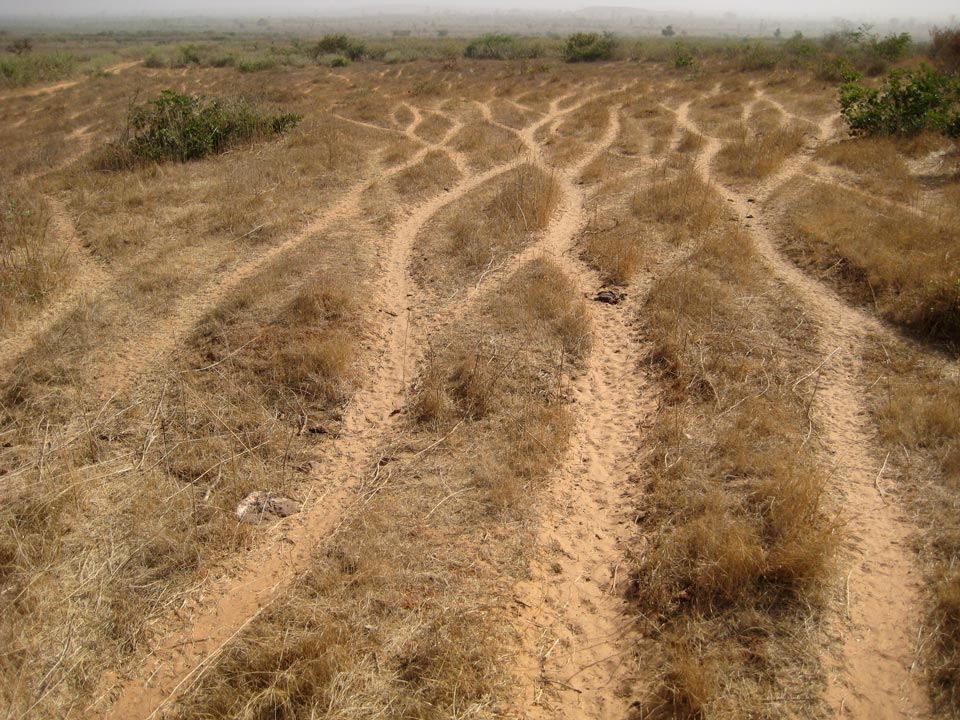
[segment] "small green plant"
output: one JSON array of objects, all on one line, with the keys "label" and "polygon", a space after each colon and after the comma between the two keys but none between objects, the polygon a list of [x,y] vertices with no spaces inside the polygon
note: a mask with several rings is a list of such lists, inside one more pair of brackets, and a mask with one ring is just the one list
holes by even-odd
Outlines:
[{"label": "small green plant", "polygon": [[345,67],[349,65],[351,61],[347,57],[340,55],[336,55],[330,59],[329,63],[331,68]]},{"label": "small green plant", "polygon": [[928,65],[923,64],[915,70],[896,69],[890,72],[885,84],[879,88],[870,88],[861,84],[859,75],[848,73],[839,89],[841,115],[850,128],[850,134],[855,136],[888,135],[914,136],[925,130],[933,130],[951,137],[960,137],[960,79],[940,73]]},{"label": "small green plant", "polygon": [[675,68],[680,69],[691,68],[694,64],[694,59],[690,49],[679,43],[676,45],[673,63]]},{"label": "small green plant", "polygon": [[183,162],[200,159],[211,154],[221,153],[236,144],[283,133],[297,125],[302,116],[282,112],[275,115],[262,114],[244,100],[204,99],[166,90],[159,96],[131,115],[129,123],[133,136],[111,146],[111,152],[101,165],[104,169],[122,169],[138,159],[157,162],[173,160]]},{"label": "small green plant", "polygon": [[613,52],[614,42],[612,33],[599,34],[593,32],[589,33],[579,32],[570,35],[566,40],[562,53],[563,59],[567,62],[585,62],[610,59]]},{"label": "small green plant", "polygon": [[198,48],[192,45],[189,45],[180,47],[180,64],[183,66],[200,65],[201,61],[201,57]]},{"label": "small green plant", "polygon": [[361,60],[367,53],[366,44],[351,39],[347,36],[342,34],[324,35],[316,44],[311,51],[314,60],[319,62],[322,57],[328,55],[340,55],[352,61]]}]

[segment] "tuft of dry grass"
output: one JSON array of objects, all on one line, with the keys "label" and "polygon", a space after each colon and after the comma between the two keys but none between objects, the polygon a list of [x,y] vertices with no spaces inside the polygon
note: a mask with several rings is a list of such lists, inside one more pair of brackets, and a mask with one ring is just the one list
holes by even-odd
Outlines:
[{"label": "tuft of dry grass", "polygon": [[883,318],[925,337],[955,342],[960,338],[960,290],[956,266],[950,261],[960,253],[960,234],[957,227],[862,198],[856,194],[828,184],[803,185],[784,195],[786,250],[800,265],[813,269],[854,302],[871,307]]},{"label": "tuft of dry grass", "polygon": [[427,153],[420,162],[397,174],[392,181],[393,188],[399,197],[406,201],[411,200],[420,200],[448,188],[458,180],[460,175],[459,171],[447,153],[441,150],[434,150]]},{"label": "tuft of dry grass", "polygon": [[889,138],[850,138],[843,141],[825,145],[819,148],[816,154],[817,159],[855,173],[857,184],[869,191],[903,202],[914,203],[919,199],[921,190],[918,181],[913,177],[896,141]]},{"label": "tuft of dry grass", "polygon": [[52,236],[50,215],[46,204],[35,194],[20,190],[0,189],[0,330],[9,331],[25,316],[31,313],[31,309],[42,305],[49,296],[69,281],[71,266],[65,248],[58,245]]},{"label": "tuft of dry grass", "polygon": [[505,171],[477,192],[452,204],[438,217],[439,221],[418,238],[419,256],[415,262],[415,274],[422,283],[437,286],[447,294],[454,288],[474,279],[518,250],[537,232],[545,228],[552,216],[559,198],[559,185],[551,172],[530,163],[521,163]]},{"label": "tuft of dry grass", "polygon": [[651,434],[652,447],[647,459],[647,481],[638,511],[645,543],[636,558],[632,600],[647,622],[652,644],[666,651],[657,682],[640,704],[638,717],[730,718],[775,712],[807,716],[818,707],[814,698],[787,700],[789,687],[802,687],[817,675],[815,642],[802,633],[816,618],[838,541],[836,527],[828,520],[822,499],[826,474],[806,437],[809,427],[807,400],[794,392],[793,384],[812,363],[796,350],[805,344],[793,323],[800,312],[768,278],[751,244],[737,232],[713,230],[681,265],[654,282],[643,315],[651,344],[650,361],[667,386]]},{"label": "tuft of dry grass", "polygon": [[466,155],[471,166],[481,171],[516,158],[522,150],[522,143],[512,133],[497,126],[484,121],[477,121],[466,124],[456,135],[452,141],[453,148]]},{"label": "tuft of dry grass", "polygon": [[688,164],[673,178],[666,176],[667,167],[655,168],[653,184],[635,193],[631,201],[634,214],[640,219],[656,222],[662,232],[674,243],[707,230],[718,218],[722,211],[722,205],[715,191],[703,181],[696,169]]},{"label": "tuft of dry grass", "polygon": [[741,124],[732,131],[733,139],[726,141],[716,156],[716,167],[724,174],[736,179],[759,180],[775,172],[788,157],[804,147],[807,136],[807,127],[795,120],[784,125],[778,123],[763,129],[753,129],[745,124]]}]

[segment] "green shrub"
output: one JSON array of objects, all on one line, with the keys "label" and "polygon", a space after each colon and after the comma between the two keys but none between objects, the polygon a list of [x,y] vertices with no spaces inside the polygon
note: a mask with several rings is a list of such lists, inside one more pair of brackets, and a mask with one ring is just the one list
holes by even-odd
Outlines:
[{"label": "green shrub", "polygon": [[777,66],[779,58],[777,52],[768,45],[760,41],[754,42],[743,42],[739,49],[739,63],[741,71],[767,71],[772,70]]},{"label": "green shrub", "polygon": [[694,58],[689,48],[683,45],[678,43],[675,48],[673,63],[675,68],[680,69],[692,67],[694,64]]},{"label": "green shrub", "polygon": [[585,62],[610,59],[612,55],[614,46],[613,34],[586,33],[579,32],[571,35],[567,38],[562,53],[563,59],[567,62]]},{"label": "green shrub", "polygon": [[102,169],[123,169],[137,160],[161,162],[171,160],[184,162],[223,152],[237,144],[283,133],[297,125],[302,118],[298,115],[286,113],[271,115],[261,113],[244,100],[203,99],[165,90],[158,97],[131,115],[129,125],[133,132],[132,136],[112,145],[100,164]]},{"label": "green shrub", "polygon": [[179,49],[180,53],[180,66],[199,65],[201,62],[201,57],[198,48],[192,45],[183,46]]},{"label": "green shrub", "polygon": [[153,69],[158,69],[167,67],[168,65],[167,61],[159,54],[155,51],[150,51],[144,59],[144,66]]},{"label": "green shrub", "polygon": [[340,55],[336,55],[330,59],[329,64],[331,68],[345,67],[349,65],[351,61],[347,57]]},{"label": "green shrub", "polygon": [[323,55],[341,55],[352,61],[359,61],[367,54],[367,49],[364,43],[352,40],[348,36],[341,34],[324,35],[316,44],[311,51],[313,58],[318,61]]},{"label": "green shrub", "polygon": [[531,59],[543,57],[543,48],[539,41],[531,40],[525,41],[511,35],[501,34],[485,34],[469,43],[464,50],[464,57],[476,59],[493,59],[508,60]]},{"label": "green shrub", "polygon": [[917,70],[891,70],[884,86],[876,89],[863,86],[858,75],[848,75],[838,90],[842,117],[849,127],[851,135],[863,136],[874,135],[896,135],[913,136],[925,130],[934,130],[952,137],[960,137],[960,79],[942,74],[923,63]]},{"label": "green shrub", "polygon": [[274,68],[277,64],[276,60],[272,58],[262,57],[252,57],[239,60],[236,64],[237,70],[244,73],[259,72]]},{"label": "green shrub", "polygon": [[79,62],[75,56],[63,53],[51,54],[26,54],[6,59],[0,59],[0,85],[17,87],[40,82],[47,82],[61,80],[73,74]]}]

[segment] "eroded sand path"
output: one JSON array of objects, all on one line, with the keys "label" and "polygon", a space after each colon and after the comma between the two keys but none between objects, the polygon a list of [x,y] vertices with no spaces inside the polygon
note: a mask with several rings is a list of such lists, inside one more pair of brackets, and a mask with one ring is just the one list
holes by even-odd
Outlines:
[{"label": "eroded sand path", "polygon": [[[422,353],[424,330],[417,310],[424,305],[415,296],[416,289],[409,276],[410,251],[420,230],[437,212],[514,167],[512,163],[462,178],[447,191],[417,206],[395,227],[380,252],[380,271],[370,290],[370,307],[382,309],[376,365],[348,407],[340,437],[318,450],[309,496],[301,512],[276,527],[263,547],[244,557],[228,576],[206,591],[205,600],[180,627],[158,643],[133,677],[121,685],[118,698],[105,715],[123,719],[163,716],[231,641],[309,564],[318,546],[331,535],[348,514],[363,506],[362,488],[376,468],[371,468],[377,446],[383,441],[403,403],[405,384]],[[181,337],[200,316],[201,310],[215,305],[214,297],[178,320],[177,331]],[[452,126],[442,142],[428,147],[446,152],[459,165],[459,160],[446,145],[461,126],[451,117]],[[358,211],[346,202],[337,205],[344,214]],[[358,205],[361,190],[355,190],[350,197]],[[281,246],[269,251],[271,257],[284,250]],[[241,276],[248,277],[255,268],[245,268]],[[570,111],[553,108],[556,115]],[[404,133],[416,131],[415,122]],[[215,296],[223,297],[224,289],[218,289]],[[257,258],[257,268],[267,259]]]}]

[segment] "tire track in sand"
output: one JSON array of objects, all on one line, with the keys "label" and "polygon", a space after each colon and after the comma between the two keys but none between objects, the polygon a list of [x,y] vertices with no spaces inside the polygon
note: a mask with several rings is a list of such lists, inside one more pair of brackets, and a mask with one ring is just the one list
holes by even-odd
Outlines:
[{"label": "tire track in sand", "polygon": [[[410,252],[417,235],[429,219],[441,209],[511,168],[501,166],[462,180],[449,191],[418,206],[392,233],[382,260],[383,267],[372,287],[371,307],[394,308],[384,322],[380,365],[371,372],[371,380],[357,393],[346,412],[340,437],[319,450],[315,467],[320,467],[328,481],[316,477],[310,489],[316,493],[305,502],[301,512],[278,525],[269,543],[243,559],[232,577],[207,592],[207,601],[196,616],[158,643],[134,676],[122,685],[119,697],[104,715],[121,720],[162,716],[226,648],[298,574],[308,568],[317,548],[353,510],[363,506],[357,495],[380,439],[394,421],[395,411],[402,403],[408,358],[417,353],[418,322],[414,315],[406,311],[416,303],[410,298],[415,288],[408,275]],[[447,134],[448,139],[459,130],[457,123]]]},{"label": "tire track in sand", "polygon": [[[615,307],[592,303],[587,306],[594,329],[594,346],[582,372],[572,380],[568,393],[575,402],[576,430],[571,440],[567,462],[555,473],[544,496],[545,505],[530,579],[516,586],[517,627],[523,645],[518,664],[522,682],[521,711],[528,718],[595,719],[625,717],[629,706],[629,685],[634,671],[630,656],[635,643],[623,596],[618,590],[618,568],[630,530],[626,518],[629,502],[628,477],[638,466],[643,418],[655,410],[655,400],[638,369],[639,351],[629,319],[639,297]],[[600,284],[600,278],[577,257],[576,235],[587,221],[585,192],[577,182],[582,170],[613,145],[620,131],[619,109],[609,109],[607,129],[580,161],[556,175],[562,193],[560,219],[552,225],[541,242],[527,249],[510,264],[519,267],[538,253],[551,256],[582,292],[592,294]],[[537,126],[520,135],[527,147],[538,157],[543,157],[533,141]]]},{"label": "tire track in sand", "polygon": [[[816,329],[820,353],[824,358],[818,394],[812,406],[835,465],[835,481],[845,500],[849,569],[849,622],[840,620],[842,640],[841,663],[831,670],[826,697],[838,716],[876,720],[929,717],[929,700],[919,678],[912,673],[915,640],[919,624],[921,576],[908,543],[915,529],[894,506],[887,505],[872,485],[882,469],[873,431],[864,401],[865,389],[861,381],[861,358],[868,331],[887,331],[881,322],[843,301],[780,254],[772,231],[761,220],[748,221],[747,215],[759,215],[759,208],[743,195],[725,186],[722,190],[769,268],[802,299]],[[766,197],[802,170],[809,158],[798,154],[757,190],[757,197]],[[696,167],[704,178],[709,179],[709,161],[719,149],[720,141],[705,135],[706,151]],[[699,132],[688,116],[688,102],[676,111],[678,121],[691,131]],[[823,141],[832,129],[832,116],[820,122],[817,141]]]}]

